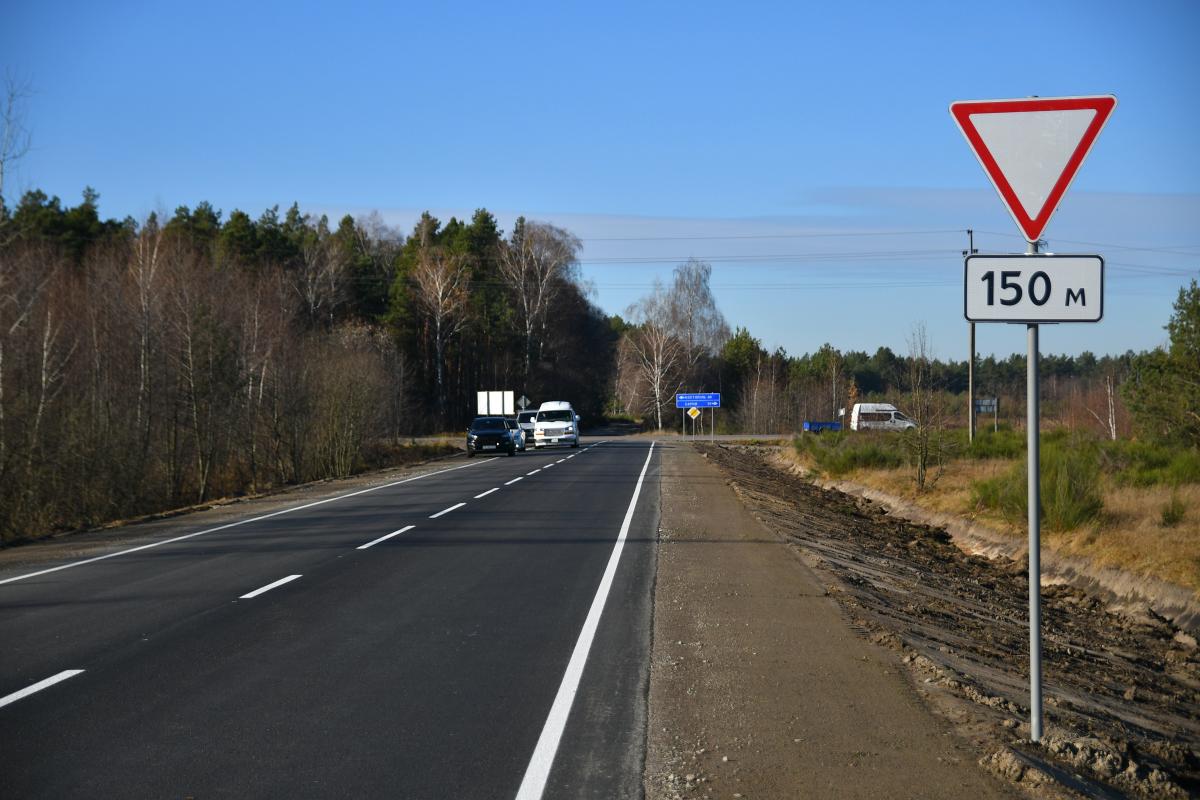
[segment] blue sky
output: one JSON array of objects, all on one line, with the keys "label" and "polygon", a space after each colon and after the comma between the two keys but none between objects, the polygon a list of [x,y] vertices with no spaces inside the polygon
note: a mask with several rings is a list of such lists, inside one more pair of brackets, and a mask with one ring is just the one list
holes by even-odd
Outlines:
[{"label": "blue sky", "polygon": [[[21,164],[6,193],[37,187],[74,203],[85,184],[100,190],[102,214],[119,217],[208,200],[225,211],[298,203],[315,214],[378,211],[406,231],[423,208],[445,218],[487,206],[508,226],[517,213],[562,224],[584,239],[583,268],[601,308],[620,313],[680,258],[712,259],[717,299],[731,324],[746,326],[767,345],[799,354],[828,341],[844,349],[903,348],[914,323],[925,322],[939,356],[965,358],[960,256],[970,226],[982,251],[1017,252],[1024,244],[946,110],[959,99],[1113,93],[1121,103],[1045,234],[1055,252],[1099,252],[1109,261],[1105,321],[1095,325],[1056,326],[1041,335],[1047,352],[1119,352],[1158,345],[1177,289],[1200,272],[1200,47],[1200,4],[1192,2],[1102,2],[864,3],[851,12],[822,4],[450,4],[306,5],[302,3],[25,3],[5,11],[0,33],[0,66],[30,78],[37,90],[26,115],[36,149]],[[980,325],[980,350],[1005,354],[1024,349],[1023,329]]]}]

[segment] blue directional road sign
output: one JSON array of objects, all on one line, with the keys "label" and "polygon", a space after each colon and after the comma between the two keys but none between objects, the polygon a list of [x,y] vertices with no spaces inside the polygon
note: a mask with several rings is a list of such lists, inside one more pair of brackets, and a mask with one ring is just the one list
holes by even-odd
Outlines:
[{"label": "blue directional road sign", "polygon": [[681,393],[675,395],[676,403],[676,408],[717,408],[721,407],[721,397],[720,393],[693,393],[689,394]]}]

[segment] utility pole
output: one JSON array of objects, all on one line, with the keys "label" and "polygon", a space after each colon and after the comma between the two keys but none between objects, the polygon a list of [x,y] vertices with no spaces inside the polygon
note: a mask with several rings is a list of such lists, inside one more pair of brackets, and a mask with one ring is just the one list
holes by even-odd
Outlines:
[{"label": "utility pole", "polygon": [[[974,321],[969,321],[969,350],[968,373],[968,386],[969,442],[973,443],[976,431],[975,392],[974,370],[976,358],[975,325]],[[968,239],[968,249],[962,252],[964,257],[977,254],[978,250],[973,245],[973,229],[967,229]]]}]

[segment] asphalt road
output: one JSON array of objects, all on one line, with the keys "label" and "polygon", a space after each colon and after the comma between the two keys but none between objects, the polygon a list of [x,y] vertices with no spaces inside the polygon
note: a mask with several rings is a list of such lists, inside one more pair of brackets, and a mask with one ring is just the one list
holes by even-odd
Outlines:
[{"label": "asphalt road", "polygon": [[0,797],[395,797],[399,798],[640,797],[658,509],[658,458],[648,442],[593,442],[583,448],[448,462],[446,471],[42,574],[0,572]]}]

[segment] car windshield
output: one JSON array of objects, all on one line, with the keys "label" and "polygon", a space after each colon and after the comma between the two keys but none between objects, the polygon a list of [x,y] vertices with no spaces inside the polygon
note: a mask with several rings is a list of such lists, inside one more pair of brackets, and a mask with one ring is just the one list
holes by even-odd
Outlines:
[{"label": "car windshield", "polygon": [[520,422],[532,422],[536,419],[537,412],[523,412],[517,416]]},{"label": "car windshield", "polygon": [[481,418],[473,421],[471,425],[471,431],[476,432],[488,432],[501,431],[505,430],[505,426],[504,421],[500,418]]},{"label": "car windshield", "polygon": [[573,413],[569,410],[548,410],[539,412],[537,416],[537,421],[561,422],[565,421],[568,422],[573,421]]}]

